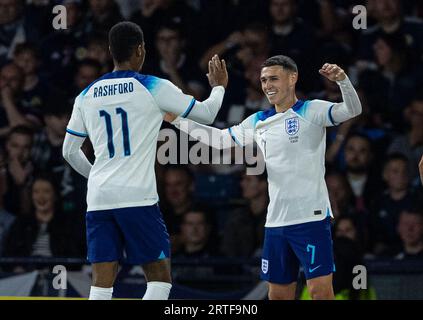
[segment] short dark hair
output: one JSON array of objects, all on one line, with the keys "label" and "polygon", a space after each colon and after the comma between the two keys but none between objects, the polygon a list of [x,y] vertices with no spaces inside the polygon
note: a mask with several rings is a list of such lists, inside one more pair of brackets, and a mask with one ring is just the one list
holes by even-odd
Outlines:
[{"label": "short dark hair", "polygon": [[132,22],[126,21],[124,22],[120,22],[113,26],[109,32],[109,43],[111,54],[114,60],[119,63],[129,60],[135,48],[140,45],[144,42],[144,36],[142,31],[140,27],[136,24]]},{"label": "short dark hair", "polygon": [[19,125],[12,128],[7,135],[6,141],[9,141],[11,137],[15,134],[25,135],[31,137],[29,138],[33,139],[34,131],[30,128],[24,125]]},{"label": "short dark hair", "polygon": [[36,59],[39,59],[40,55],[39,49],[38,48],[34,43],[30,42],[25,42],[23,43],[17,44],[14,50],[14,55],[17,56],[21,54],[26,52],[30,52]]},{"label": "short dark hair", "polygon": [[390,162],[395,161],[402,161],[406,163],[408,166],[409,160],[404,154],[397,152],[396,152],[388,155],[384,163],[383,167],[386,168],[386,167]]},{"label": "short dark hair", "polygon": [[280,66],[289,71],[298,73],[298,69],[296,64],[294,60],[287,56],[282,55],[278,55],[269,58],[262,64],[262,68],[266,67],[275,66]]}]

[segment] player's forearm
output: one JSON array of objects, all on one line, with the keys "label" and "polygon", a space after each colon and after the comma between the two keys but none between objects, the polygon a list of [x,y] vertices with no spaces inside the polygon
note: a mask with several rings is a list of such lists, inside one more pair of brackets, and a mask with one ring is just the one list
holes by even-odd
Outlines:
[{"label": "player's forearm", "polygon": [[70,164],[73,169],[86,178],[88,178],[92,166],[91,164],[81,149],[82,144],[84,140],[80,138],[72,137],[67,134],[63,146],[63,156],[66,161]]},{"label": "player's forearm", "polygon": [[203,125],[189,119],[185,119],[178,117],[171,123],[174,125],[180,130],[188,134],[192,137],[207,145],[220,150],[225,149],[229,149],[235,145],[228,130],[229,129],[219,129],[205,125]]},{"label": "player's forearm", "polygon": [[205,100],[201,102],[197,101],[190,112],[185,116],[181,116],[184,118],[186,117],[197,122],[205,124],[209,124],[213,123],[222,105],[223,99],[225,92],[225,88],[222,86],[217,86],[212,89],[210,96]]},{"label": "player's forearm", "polygon": [[332,110],[332,116],[335,122],[340,123],[348,120],[361,114],[362,108],[360,100],[356,91],[348,77],[346,79],[337,82],[340,88],[344,102],[335,104]]}]

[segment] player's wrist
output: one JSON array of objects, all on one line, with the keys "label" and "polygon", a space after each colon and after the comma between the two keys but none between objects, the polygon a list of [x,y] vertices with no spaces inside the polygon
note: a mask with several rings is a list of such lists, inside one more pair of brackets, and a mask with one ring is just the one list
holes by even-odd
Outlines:
[{"label": "player's wrist", "polygon": [[350,83],[350,81],[347,75],[348,74],[345,74],[345,78],[341,80],[336,80],[336,83],[339,85]]}]

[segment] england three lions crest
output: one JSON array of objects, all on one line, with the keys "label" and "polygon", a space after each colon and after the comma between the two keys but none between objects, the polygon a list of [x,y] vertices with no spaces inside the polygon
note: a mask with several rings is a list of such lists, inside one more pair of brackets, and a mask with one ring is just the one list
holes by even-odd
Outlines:
[{"label": "england three lions crest", "polygon": [[298,133],[299,129],[299,119],[298,117],[294,117],[285,120],[285,129],[288,135],[292,136]]}]

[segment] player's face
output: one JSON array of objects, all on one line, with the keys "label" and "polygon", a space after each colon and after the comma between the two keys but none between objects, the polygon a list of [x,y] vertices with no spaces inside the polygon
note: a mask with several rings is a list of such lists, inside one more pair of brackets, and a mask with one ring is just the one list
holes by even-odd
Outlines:
[{"label": "player's face", "polygon": [[14,133],[16,134],[12,134],[6,144],[6,148],[9,159],[17,159],[21,163],[25,163],[29,158],[32,144],[32,140],[30,136],[22,134]]},{"label": "player's face", "polygon": [[282,66],[271,66],[262,68],[260,77],[262,89],[268,100],[270,104],[276,105],[281,104],[289,98],[295,90],[295,85],[298,74],[284,70]]},{"label": "player's face", "polygon": [[37,211],[46,211],[54,209],[55,197],[55,193],[54,188],[49,181],[39,179],[34,182],[32,189],[32,199],[34,206]]}]

